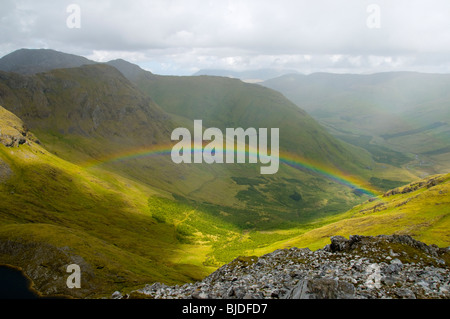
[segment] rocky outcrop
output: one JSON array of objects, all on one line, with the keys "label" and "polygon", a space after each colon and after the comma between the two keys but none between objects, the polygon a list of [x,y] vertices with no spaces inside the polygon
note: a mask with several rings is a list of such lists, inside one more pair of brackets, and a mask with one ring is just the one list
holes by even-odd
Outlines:
[{"label": "rocky outcrop", "polygon": [[[0,265],[8,265],[19,269],[33,282],[33,288],[39,295],[48,296],[69,296],[77,298],[85,298],[96,292],[97,284],[94,273],[91,266],[80,256],[72,253],[70,247],[56,247],[48,244],[37,242],[24,242],[8,240],[2,238],[0,241]],[[72,264],[77,264],[82,268],[81,285],[81,289],[69,289],[67,285],[67,279],[70,274],[67,271],[67,267]]]},{"label": "rocky outcrop", "polygon": [[316,251],[294,248],[277,250],[261,257],[240,257],[220,268],[202,281],[178,286],[168,286],[158,282],[123,296],[119,291],[114,294],[114,298],[168,298],[205,299],[209,298],[244,299],[331,299],[418,298],[423,299],[450,298],[450,248],[439,248],[433,245],[427,245],[408,236],[393,235],[372,237],[368,236],[352,236],[348,239],[340,236],[332,237],[330,244]]},{"label": "rocky outcrop", "polygon": [[435,177],[431,177],[427,179],[416,182],[411,183],[408,185],[390,190],[382,195],[384,196],[382,197],[388,197],[393,195],[410,193],[415,191],[421,188],[427,188],[427,189],[435,186],[445,181],[445,180],[446,179],[441,176],[437,176]]},{"label": "rocky outcrop", "polygon": [[26,143],[31,140],[37,142],[38,142],[36,138],[31,133],[21,120],[12,113],[0,106],[0,143],[8,147],[17,147],[22,144]]}]

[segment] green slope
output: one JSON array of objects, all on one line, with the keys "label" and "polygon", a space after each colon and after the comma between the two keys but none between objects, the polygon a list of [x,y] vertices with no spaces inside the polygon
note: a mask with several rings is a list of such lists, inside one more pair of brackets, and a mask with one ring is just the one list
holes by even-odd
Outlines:
[{"label": "green slope", "polygon": [[282,150],[287,150],[311,160],[321,161],[323,164],[359,173],[368,162],[367,158],[333,138],[311,117],[277,92],[257,85],[244,83],[242,81],[228,78],[204,76],[187,77],[154,76],[150,78],[146,77],[136,81],[139,88],[153,98],[163,109],[172,114],[177,114],[192,120],[197,119],[202,119],[205,127],[218,127],[223,131],[228,127],[234,128],[239,127],[245,128],[252,127],[275,127],[280,128],[280,146]]},{"label": "green slope", "polygon": [[92,140],[97,139],[107,139],[109,143],[119,145],[125,143],[146,143],[150,145],[156,143],[170,140],[167,135],[175,125],[163,110],[158,107],[152,100],[141,93],[119,72],[115,68],[105,65],[96,64],[77,68],[65,69],[59,69],[31,76],[24,76],[13,73],[0,72],[0,78],[1,102],[23,120],[32,130],[69,136],[73,135]]},{"label": "green slope", "polygon": [[[280,152],[285,152],[299,158],[302,163],[314,163],[342,173],[361,177],[367,181],[374,172],[367,168],[375,165],[368,153],[333,138],[307,114],[277,92],[237,80],[227,78],[203,76],[185,77],[159,76],[143,72],[135,82],[138,87],[169,113],[193,120],[202,118],[204,127],[217,127],[223,131],[228,127],[256,127],[280,127]],[[276,176],[266,176],[262,179],[255,171],[243,170],[232,170],[226,167],[227,173],[231,172],[234,180],[240,179],[240,185],[248,187],[236,193],[240,200],[252,196],[256,199],[251,204],[260,203],[259,207],[265,207],[269,210],[278,210],[299,212],[314,209],[320,215],[319,203],[323,200],[331,202],[329,211],[334,211],[336,207],[332,202],[337,203],[329,194],[335,194],[346,202],[352,195],[348,193],[342,197],[342,186],[335,184],[329,189],[330,180],[306,170],[297,171],[283,164]],[[312,190],[316,193],[315,203],[299,203],[289,199],[289,195],[298,193],[307,198]],[[267,200],[280,191],[285,191],[284,200],[280,199],[275,202],[276,206]],[[221,181],[234,188],[229,179],[221,176]],[[254,183],[267,185],[267,187],[254,187]],[[288,210],[283,208],[288,201]],[[202,193],[207,189],[201,188]]]},{"label": "green slope", "polygon": [[[185,256],[173,225],[158,223],[151,213],[156,209],[148,199],[159,193],[139,183],[105,171],[97,170],[93,173],[59,158],[48,152],[34,141],[28,132],[25,142],[20,145],[6,147],[2,141],[0,149],[0,262],[23,268],[43,293],[59,293],[85,297],[112,293],[116,288],[127,287],[152,281],[183,282],[202,277],[209,272],[207,267],[176,262]],[[86,276],[83,282],[84,289],[70,290],[65,287],[65,267],[72,262],[81,263],[83,272]],[[5,118],[12,119],[21,134],[22,123],[9,112],[0,107],[1,118],[0,123],[3,138],[8,132],[16,132]],[[165,206],[158,205],[158,210]]]},{"label": "green slope", "polygon": [[[138,286],[156,281],[171,284],[199,280],[221,265],[233,259],[236,251],[229,248],[230,243],[242,236],[242,231],[205,208],[177,202],[166,192],[153,189],[143,184],[102,169],[81,167],[55,156],[42,147],[32,133],[28,131],[21,120],[0,106],[0,263],[22,268],[33,281],[36,289],[44,295],[62,294],[77,297],[95,297],[108,296],[116,290],[131,290]],[[82,271],[82,289],[68,289],[66,285],[66,267],[73,263],[79,264]],[[20,138],[21,143],[10,143]]]},{"label": "green slope", "polygon": [[258,85],[245,83],[239,80],[225,77],[207,76],[159,76],[143,70],[131,63],[121,60],[115,60],[107,63],[115,67],[167,112],[191,120],[202,119],[204,127],[218,127],[223,131],[228,127],[276,127],[280,128],[280,144],[282,149],[299,155],[307,159],[318,161],[326,165],[358,174],[369,175],[365,168],[372,163],[368,155],[361,150],[350,146],[335,139],[331,136],[311,117],[305,112],[297,107],[278,92],[266,89]]},{"label": "green slope", "polygon": [[295,247],[308,247],[312,249],[321,248],[327,244],[331,236],[340,235],[346,237],[357,234],[371,236],[397,234],[406,234],[426,243],[446,247],[450,246],[450,174],[441,174],[428,177],[389,191],[380,196],[375,200],[371,200],[359,205],[344,213],[322,220],[322,225],[309,230],[303,230],[303,233],[286,240],[282,240],[261,249],[249,250],[247,254],[262,254],[278,248]]}]

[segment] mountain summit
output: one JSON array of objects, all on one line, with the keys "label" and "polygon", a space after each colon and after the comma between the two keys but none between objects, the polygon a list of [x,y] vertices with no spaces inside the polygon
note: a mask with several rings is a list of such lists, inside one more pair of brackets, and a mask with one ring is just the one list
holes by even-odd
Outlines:
[{"label": "mountain summit", "polygon": [[13,72],[23,74],[34,74],[60,68],[73,68],[88,64],[95,64],[95,62],[83,57],[71,54],[64,53],[49,49],[20,49],[5,56],[0,59],[0,70],[8,72]]},{"label": "mountain summit", "polygon": [[141,77],[146,75],[151,77],[152,73],[151,72],[144,70],[137,65],[129,62],[122,59],[115,59],[105,63],[107,64],[114,67],[120,71],[125,77],[131,81],[135,81],[139,79]]}]

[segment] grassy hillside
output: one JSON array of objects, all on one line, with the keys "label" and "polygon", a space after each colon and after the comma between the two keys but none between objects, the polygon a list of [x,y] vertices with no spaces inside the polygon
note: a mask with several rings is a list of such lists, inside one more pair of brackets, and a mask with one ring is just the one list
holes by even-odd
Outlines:
[{"label": "grassy hillside", "polygon": [[278,242],[258,250],[249,251],[249,254],[261,254],[282,247],[308,247],[312,249],[321,248],[329,243],[329,237],[337,235],[348,237],[355,234],[373,236],[383,234],[407,234],[430,245],[435,244],[441,247],[450,247],[450,174],[442,174],[428,177],[410,184],[390,190],[375,200],[371,200],[357,206],[346,212],[331,218],[326,218],[322,220],[323,225],[310,230],[304,230],[301,235],[295,236],[288,240]]},{"label": "grassy hillside", "polygon": [[[395,233],[408,234],[427,243],[448,246],[450,242],[448,216],[450,175],[438,176],[393,190],[376,200],[364,203],[343,214],[317,219],[300,227],[265,231],[244,231],[223,220],[227,213],[211,210],[206,206],[195,206],[189,203],[181,203],[143,185],[113,174],[96,169],[94,173],[60,159],[33,142],[28,141],[18,147],[0,146],[1,169],[0,254],[2,262],[21,267],[35,275],[34,279],[39,287],[51,291],[49,286],[61,293],[69,293],[64,288],[64,265],[75,262],[80,263],[86,275],[85,288],[80,296],[96,296],[109,293],[119,288],[123,291],[153,281],[175,283],[198,279],[239,255],[264,253],[279,248],[292,246],[318,248],[328,243],[329,236],[357,234],[370,235]],[[49,274],[61,276],[55,282],[49,279]],[[14,248],[14,254],[7,253]]]},{"label": "grassy hillside", "polygon": [[[239,236],[239,230],[216,217],[193,206],[176,202],[168,194],[110,172],[95,168],[88,169],[75,165],[52,154],[39,145],[32,134],[25,130],[23,122],[13,114],[0,107],[0,127],[2,135],[0,151],[0,263],[20,267],[32,278],[37,289],[44,294],[66,294],[78,297],[97,297],[110,294],[117,289],[129,289],[151,282],[180,283],[202,278],[219,265],[213,252],[223,248],[223,244],[230,239]],[[69,290],[65,285],[66,274],[65,267],[72,263],[78,263],[82,269],[82,290]],[[17,134],[26,138],[22,144],[9,143]]]},{"label": "grassy hillside", "polygon": [[[53,155],[28,138],[23,145],[7,147],[0,143],[0,248],[0,262],[22,267],[34,276],[38,284],[42,281],[59,293],[69,293],[64,288],[65,269],[60,264],[66,260],[81,261],[83,270],[87,275],[85,289],[77,292],[85,296],[109,292],[116,287],[122,287],[157,280],[172,282],[183,282],[204,276],[207,270],[191,264],[184,264],[173,261],[184,254],[176,237],[176,231],[172,226],[159,223],[152,216],[153,205],[149,205],[148,197],[159,193],[143,185],[111,173],[98,170],[93,174]],[[3,134],[11,122],[6,123],[4,115],[9,112],[2,109],[2,116],[0,124]],[[54,280],[46,278],[46,269],[50,269],[60,277]],[[22,127],[21,121],[15,118],[16,127]],[[64,253],[63,257],[55,255],[54,251]],[[9,249],[14,249],[14,254],[8,254]]]},{"label": "grassy hillside", "polygon": [[93,140],[101,138],[117,145],[125,143],[145,143],[149,145],[169,141],[171,129],[175,126],[165,112],[149,98],[144,95],[138,90],[119,72],[115,68],[105,65],[96,64],[77,68],[65,69],[59,69],[31,76],[24,76],[13,73],[0,72],[0,101],[4,106],[26,122],[30,129],[48,134],[71,136]]},{"label": "grassy hillside", "polygon": [[187,77],[154,76],[150,79],[144,78],[136,82],[139,88],[153,98],[163,109],[172,114],[177,114],[192,120],[201,118],[205,127],[218,127],[223,131],[228,127],[234,128],[239,127],[246,128],[275,127],[280,128],[280,147],[312,160],[320,161],[325,165],[359,173],[370,163],[370,159],[334,139],[311,117],[277,92],[257,85],[244,83],[239,80],[226,78],[205,76]]}]

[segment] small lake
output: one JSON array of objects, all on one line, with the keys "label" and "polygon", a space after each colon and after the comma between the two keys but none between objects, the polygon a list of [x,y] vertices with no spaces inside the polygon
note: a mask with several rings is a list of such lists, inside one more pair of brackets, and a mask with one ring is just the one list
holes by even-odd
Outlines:
[{"label": "small lake", "polygon": [[0,299],[35,299],[39,298],[35,293],[30,290],[30,286],[31,282],[22,272],[16,269],[10,267],[4,266],[0,266]]}]

